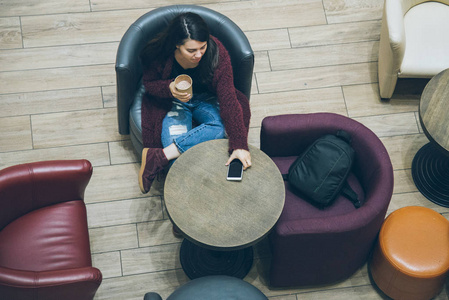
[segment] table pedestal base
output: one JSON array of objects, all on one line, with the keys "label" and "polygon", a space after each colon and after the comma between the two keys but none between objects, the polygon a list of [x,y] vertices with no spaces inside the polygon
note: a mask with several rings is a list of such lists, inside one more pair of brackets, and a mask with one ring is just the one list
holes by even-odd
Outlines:
[{"label": "table pedestal base", "polygon": [[429,200],[441,206],[449,207],[449,157],[444,155],[441,151],[437,149],[430,143],[428,143],[421,148],[416,154],[413,160],[412,167],[412,174],[415,184],[420,192]]},{"label": "table pedestal base", "polygon": [[253,261],[253,250],[251,246],[242,250],[228,251],[216,251],[203,248],[194,244],[186,239],[185,238],[181,245],[180,254],[180,259],[182,267],[187,276],[192,279],[210,275],[227,275],[243,279],[251,269]]}]

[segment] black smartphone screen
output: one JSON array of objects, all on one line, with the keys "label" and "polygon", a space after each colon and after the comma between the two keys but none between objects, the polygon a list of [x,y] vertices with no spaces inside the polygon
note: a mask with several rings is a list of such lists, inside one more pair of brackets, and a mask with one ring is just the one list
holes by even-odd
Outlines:
[{"label": "black smartphone screen", "polygon": [[243,171],[243,166],[240,160],[236,159],[234,159],[230,164],[228,167],[228,176],[227,174],[228,180],[241,180]]}]

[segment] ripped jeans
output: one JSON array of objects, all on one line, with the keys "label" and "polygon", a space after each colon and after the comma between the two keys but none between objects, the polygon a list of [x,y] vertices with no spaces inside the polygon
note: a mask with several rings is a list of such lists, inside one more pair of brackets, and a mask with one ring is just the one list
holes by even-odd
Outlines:
[{"label": "ripped jeans", "polygon": [[[176,99],[173,100],[173,107],[167,114],[163,120],[161,140],[164,148],[173,143],[177,146],[178,150],[182,153],[194,146],[202,142],[215,139],[221,139],[225,138],[225,129],[219,113],[219,107],[215,96],[209,93],[195,94],[187,104]],[[199,126],[193,127],[192,122],[194,121]]]}]

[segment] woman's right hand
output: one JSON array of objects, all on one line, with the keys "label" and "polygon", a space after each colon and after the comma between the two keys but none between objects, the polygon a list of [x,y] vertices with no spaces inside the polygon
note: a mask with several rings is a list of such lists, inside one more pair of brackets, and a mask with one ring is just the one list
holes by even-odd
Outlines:
[{"label": "woman's right hand", "polygon": [[172,81],[169,86],[169,88],[174,98],[178,99],[179,100],[182,102],[187,102],[191,99],[192,95],[188,94],[189,93],[179,92],[175,87],[175,83],[176,82]]},{"label": "woman's right hand", "polygon": [[244,149],[235,149],[231,154],[228,160],[225,165],[228,166],[231,162],[234,159],[238,159],[242,162],[243,166],[244,171],[245,170],[250,167],[251,167],[252,163],[251,162],[251,156],[249,151]]}]

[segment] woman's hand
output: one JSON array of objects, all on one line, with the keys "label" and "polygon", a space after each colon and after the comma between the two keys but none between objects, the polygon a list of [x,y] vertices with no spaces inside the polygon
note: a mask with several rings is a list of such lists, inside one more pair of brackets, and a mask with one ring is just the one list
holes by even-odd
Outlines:
[{"label": "woman's hand", "polygon": [[175,87],[175,83],[176,82],[172,81],[169,86],[169,88],[174,98],[178,99],[179,100],[182,102],[187,102],[191,99],[192,95],[188,94],[189,93],[179,92]]},{"label": "woman's hand", "polygon": [[235,149],[230,156],[226,164],[227,167],[233,159],[238,159],[242,162],[243,166],[244,171],[245,170],[249,167],[251,167],[251,156],[249,151],[242,149]]}]

